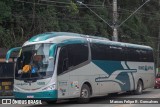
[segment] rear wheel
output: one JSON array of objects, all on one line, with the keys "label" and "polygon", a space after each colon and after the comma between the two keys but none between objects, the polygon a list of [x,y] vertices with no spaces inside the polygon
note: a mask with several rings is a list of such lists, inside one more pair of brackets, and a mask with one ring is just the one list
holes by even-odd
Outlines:
[{"label": "rear wheel", "polygon": [[141,80],[139,80],[137,84],[137,87],[135,91],[134,89],[134,94],[138,95],[142,94],[143,88],[143,84]]},{"label": "rear wheel", "polygon": [[89,102],[90,98],[90,93],[91,95],[90,89],[88,85],[84,84],[82,87],[80,95],[80,98],[78,100],[79,103],[85,103]]}]

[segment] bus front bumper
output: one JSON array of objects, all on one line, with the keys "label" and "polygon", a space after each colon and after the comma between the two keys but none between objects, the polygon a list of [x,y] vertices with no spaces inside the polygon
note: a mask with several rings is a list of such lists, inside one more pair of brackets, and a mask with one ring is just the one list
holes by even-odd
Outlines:
[{"label": "bus front bumper", "polygon": [[48,100],[57,100],[57,90],[51,90],[49,91],[38,92],[28,93],[18,92],[14,92],[14,95],[15,99],[33,99]]}]

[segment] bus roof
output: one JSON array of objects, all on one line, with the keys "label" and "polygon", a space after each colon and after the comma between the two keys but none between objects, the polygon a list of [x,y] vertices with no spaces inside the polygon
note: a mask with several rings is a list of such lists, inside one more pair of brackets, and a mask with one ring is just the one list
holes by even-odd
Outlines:
[{"label": "bus roof", "polygon": [[42,41],[53,38],[59,36],[69,36],[74,37],[72,36],[76,37],[74,36],[79,37],[84,37],[91,38],[100,39],[109,40],[109,39],[102,37],[93,36],[80,34],[76,33],[64,32],[47,32],[45,33],[39,34],[35,36],[34,36],[28,40],[30,41],[28,42],[35,42]]},{"label": "bus roof", "polygon": [[128,43],[119,42],[111,41],[109,39],[102,37],[93,36],[81,34],[68,32],[48,32],[40,34],[34,36],[27,41],[31,43],[34,42],[41,42],[47,40],[52,39],[56,37],[70,36],[70,40],[71,39],[74,37],[86,38],[90,38],[91,41],[90,42],[94,43],[105,44],[117,46],[123,46],[133,48],[137,48],[152,50],[152,48],[148,46],[142,45],[140,45]]},{"label": "bus roof", "polygon": [[144,49],[151,50],[153,49],[149,46],[143,45],[134,44],[121,42],[112,41],[108,41],[102,40],[93,39],[92,38],[91,43],[103,44],[115,46],[126,47],[131,48]]}]

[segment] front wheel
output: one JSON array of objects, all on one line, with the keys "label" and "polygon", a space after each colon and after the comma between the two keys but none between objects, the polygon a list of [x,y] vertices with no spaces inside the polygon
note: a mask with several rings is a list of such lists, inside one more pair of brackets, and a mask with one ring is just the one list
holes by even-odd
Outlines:
[{"label": "front wheel", "polygon": [[137,84],[137,87],[135,91],[134,90],[134,94],[138,95],[142,94],[143,88],[143,84],[141,80],[139,80]]},{"label": "front wheel", "polygon": [[79,103],[85,103],[89,102],[90,98],[90,92],[91,94],[89,86],[85,84],[82,86],[82,87],[80,95],[80,98],[78,100]]}]

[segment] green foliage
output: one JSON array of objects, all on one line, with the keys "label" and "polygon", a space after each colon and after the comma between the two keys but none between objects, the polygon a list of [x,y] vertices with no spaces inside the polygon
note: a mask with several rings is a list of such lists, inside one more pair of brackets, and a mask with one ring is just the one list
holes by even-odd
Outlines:
[{"label": "green foliage", "polygon": [[73,16],[79,13],[78,7],[77,6],[74,2],[70,1],[70,5],[68,6],[67,7],[68,12],[70,16]]},{"label": "green foliage", "polygon": [[[81,33],[90,35],[103,36],[108,38],[112,38],[112,29],[105,23],[94,14],[87,8],[83,5],[78,5],[75,0],[54,0],[54,2],[35,0],[25,0],[21,1],[7,0],[1,0],[0,3],[0,47],[5,47],[9,48],[15,46],[20,46],[33,35],[45,32],[56,31]],[[156,48],[157,39],[159,32],[160,20],[160,16],[158,2],[157,0],[152,0],[145,5],[138,11],[119,28],[118,29],[119,40],[125,42],[129,42],[139,44],[143,44],[153,46],[151,47]],[[101,17],[105,20],[112,25],[112,0],[97,0],[79,0],[87,4],[87,6],[97,13]],[[135,10],[142,4],[146,1],[144,0],[118,0],[118,20],[117,24],[119,24],[123,21]]]},{"label": "green foliage", "polygon": [[55,8],[52,6],[47,6],[46,8],[40,11],[38,11],[37,15],[37,19],[39,20],[36,20],[37,24],[36,22],[37,28],[36,27],[37,31],[36,33],[48,32],[53,31],[59,31],[60,29],[58,20],[56,16]]},{"label": "green foliage", "polygon": [[81,26],[83,26],[82,29],[83,29],[83,33],[93,35],[95,35],[97,30],[96,27],[94,19],[93,20],[92,16],[88,15],[86,15],[81,19],[85,21],[86,22],[81,24]]},{"label": "green foliage", "polygon": [[[9,30],[6,28],[8,28],[7,23],[8,19],[9,21],[11,16],[11,11],[10,7],[5,4],[5,2],[1,1],[0,2],[0,39],[1,37],[0,41],[0,45],[7,47],[9,45],[6,45],[10,43],[5,42],[4,38],[5,39],[6,39],[5,36],[9,34]],[[8,39],[11,41],[10,36]]]},{"label": "green foliage", "polygon": [[11,11],[10,7],[8,7],[5,3],[5,2],[0,1],[0,24],[3,24],[1,23],[7,19],[5,18],[9,18],[11,15]]}]

